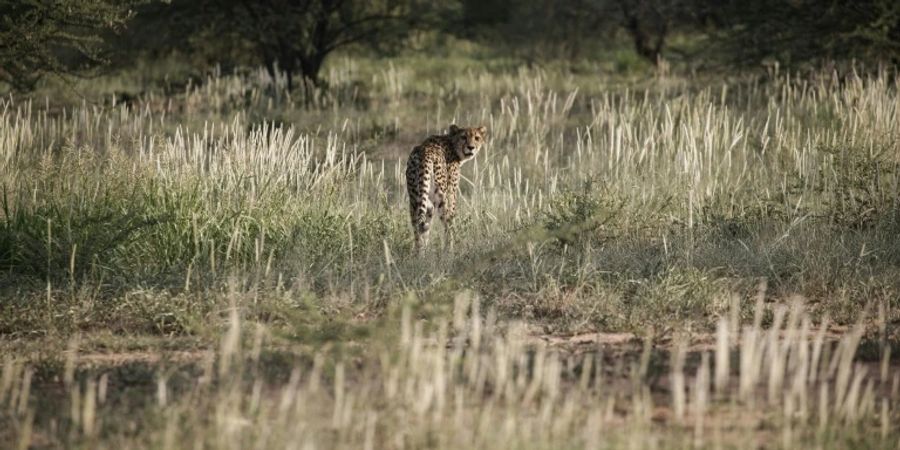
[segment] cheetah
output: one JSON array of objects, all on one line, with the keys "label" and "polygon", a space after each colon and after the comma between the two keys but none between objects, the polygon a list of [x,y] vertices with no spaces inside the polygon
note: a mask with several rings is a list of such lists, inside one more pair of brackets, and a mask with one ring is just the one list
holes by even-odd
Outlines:
[{"label": "cheetah", "polygon": [[423,247],[427,246],[428,235],[434,210],[436,209],[444,226],[448,245],[452,247],[454,238],[452,224],[456,211],[461,164],[474,158],[484,143],[487,130],[485,126],[464,128],[451,124],[447,134],[430,136],[421,145],[414,147],[407,161],[406,176],[412,225],[414,232],[416,253],[420,253]]}]

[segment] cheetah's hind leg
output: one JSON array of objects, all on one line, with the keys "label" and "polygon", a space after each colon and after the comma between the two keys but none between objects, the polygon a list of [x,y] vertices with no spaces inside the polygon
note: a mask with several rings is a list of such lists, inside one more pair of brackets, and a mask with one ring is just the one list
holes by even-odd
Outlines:
[{"label": "cheetah's hind leg", "polygon": [[422,249],[428,246],[429,234],[434,211],[434,207],[427,193],[429,188],[428,184],[429,180],[425,177],[415,189],[410,189],[410,206],[411,220],[414,233],[416,254],[421,254]]},{"label": "cheetah's hind leg", "polygon": [[433,212],[433,207],[427,197],[425,197],[411,203],[412,224],[414,232],[416,253],[421,254],[422,249],[428,246],[429,234]]}]

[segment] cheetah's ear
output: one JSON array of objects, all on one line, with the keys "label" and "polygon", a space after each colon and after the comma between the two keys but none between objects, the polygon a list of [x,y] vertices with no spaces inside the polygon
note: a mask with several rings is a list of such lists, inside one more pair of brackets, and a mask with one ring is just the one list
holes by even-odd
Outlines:
[{"label": "cheetah's ear", "polygon": [[460,129],[457,125],[453,124],[452,123],[449,127],[449,134],[453,135],[458,133],[460,130]]},{"label": "cheetah's ear", "polygon": [[483,135],[485,135],[487,132],[487,128],[484,126],[480,126],[478,129],[479,133],[480,133]]}]

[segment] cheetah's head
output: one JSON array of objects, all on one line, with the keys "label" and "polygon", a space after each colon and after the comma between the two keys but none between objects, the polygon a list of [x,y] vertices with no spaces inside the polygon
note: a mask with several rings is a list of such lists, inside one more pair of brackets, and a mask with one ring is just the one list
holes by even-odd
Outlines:
[{"label": "cheetah's head", "polygon": [[449,134],[453,143],[454,150],[461,161],[466,161],[475,157],[476,153],[479,151],[483,144],[487,130],[485,126],[466,128],[462,128],[458,127],[454,124],[449,126]]}]

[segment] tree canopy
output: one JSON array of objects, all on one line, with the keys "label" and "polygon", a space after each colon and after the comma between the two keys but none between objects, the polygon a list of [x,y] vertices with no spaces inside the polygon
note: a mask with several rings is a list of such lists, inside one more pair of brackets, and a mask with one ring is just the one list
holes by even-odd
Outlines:
[{"label": "tree canopy", "polygon": [[1,0],[0,5],[0,80],[19,90],[30,89],[42,77],[48,74],[82,74],[105,61],[103,33],[120,29],[131,15],[128,2],[108,0]]},{"label": "tree canopy", "polygon": [[[817,61],[846,59],[893,64],[900,62],[900,2],[893,0],[591,0],[451,0],[438,2],[415,0],[0,0],[0,82],[25,91],[46,74],[85,74],[111,59],[107,51],[114,47],[120,64],[142,55],[181,52],[221,66],[262,65],[273,75],[284,72],[290,89],[298,76],[304,89],[322,85],[320,69],[335,50],[351,47],[375,49],[398,48],[417,30],[479,42],[486,47],[532,61],[548,59],[575,59],[589,57],[597,47],[628,44],[636,55],[654,64],[675,55],[736,66],[752,66],[771,59],[788,66]],[[684,51],[674,42],[703,42],[704,53]]]}]

